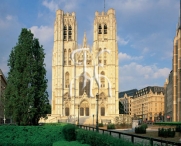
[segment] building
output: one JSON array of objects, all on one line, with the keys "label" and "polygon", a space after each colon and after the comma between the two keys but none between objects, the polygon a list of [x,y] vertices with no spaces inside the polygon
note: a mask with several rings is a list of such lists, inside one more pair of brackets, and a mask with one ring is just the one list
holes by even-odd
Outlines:
[{"label": "building", "polygon": [[7,83],[6,79],[1,69],[0,70],[0,124],[4,124],[2,123],[6,122],[6,120],[4,114],[4,109],[3,102],[4,98],[3,94],[6,87]]},{"label": "building", "polygon": [[172,91],[173,87],[172,89],[173,85],[173,71],[171,71],[169,75],[168,79],[166,79],[165,85],[164,89],[165,87],[165,94],[164,96],[165,100],[164,109],[165,112],[164,117],[165,121],[172,121],[173,112],[172,114],[173,107],[173,95],[172,97],[173,93],[173,89]]},{"label": "building", "polygon": [[122,104],[123,105],[125,114],[127,114],[131,116],[134,116],[132,114],[131,105],[133,98],[134,94],[139,90],[136,89],[131,89],[133,90],[124,91],[119,93],[119,100]]},{"label": "building", "polygon": [[[109,117],[119,113],[118,102],[119,102],[118,95],[118,53],[117,38],[116,18],[114,9],[110,9],[106,12],[95,12],[95,18],[93,23],[94,27],[93,34],[93,42],[92,47],[89,47],[87,43],[86,34],[84,34],[83,43],[79,49],[77,42],[77,26],[76,17],[75,13],[65,13],[61,10],[56,11],[56,19],[54,25],[54,43],[52,61],[52,111],[51,116],[68,117],[78,117],[79,114],[80,117],[92,117],[92,115],[96,115],[96,94],[98,94],[98,114],[100,118]],[[104,67],[99,67],[102,65]]]},{"label": "building", "polygon": [[131,105],[132,115],[135,116],[140,119],[143,119],[143,121],[150,121],[163,120],[164,110],[164,89],[163,87],[153,86],[148,86],[135,92]]},{"label": "building", "polygon": [[180,17],[177,30],[176,31],[176,35],[174,39],[173,52],[172,68],[173,72],[173,90],[172,88],[173,92],[173,100],[172,105],[173,103],[172,121],[181,121],[181,60],[181,42],[181,0],[180,2]]}]

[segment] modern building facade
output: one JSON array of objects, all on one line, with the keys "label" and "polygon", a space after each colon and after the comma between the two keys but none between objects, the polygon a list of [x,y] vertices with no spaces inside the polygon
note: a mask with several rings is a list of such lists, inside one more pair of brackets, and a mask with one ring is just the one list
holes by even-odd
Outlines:
[{"label": "modern building facade", "polygon": [[174,39],[173,52],[172,68],[173,70],[173,88],[172,86],[173,94],[173,100],[172,105],[173,103],[172,121],[181,121],[181,1],[180,3],[180,17],[177,30],[176,31],[176,35]]},{"label": "modern building facade", "polygon": [[118,58],[117,33],[115,10],[110,8],[107,12],[95,12],[95,18],[93,23],[94,27],[93,32],[93,43],[91,48],[87,43],[86,33],[84,35],[82,47],[78,47],[77,38],[77,26],[76,17],[75,13],[65,13],[61,10],[56,11],[56,19],[54,25],[54,43],[52,61],[52,111],[51,115],[60,115],[60,117],[69,116],[73,116],[88,117],[96,114],[96,108],[97,103],[96,94],[98,94],[98,112],[100,117],[109,116],[119,114],[118,99]]},{"label": "modern building facade", "polygon": [[139,90],[134,94],[133,99],[131,103],[131,106],[132,116],[136,116],[139,119],[143,119],[143,121],[150,121],[163,120],[164,110],[164,89],[163,87],[153,86],[149,86]]},{"label": "modern building facade", "polygon": [[4,107],[3,103],[4,99],[4,96],[3,96],[5,88],[6,88],[7,82],[5,77],[1,69],[0,70],[0,124],[2,124],[6,122],[6,120],[4,114]]},{"label": "modern building facade", "polygon": [[173,87],[172,89],[173,85],[173,71],[171,71],[169,75],[168,80],[167,78],[164,86],[165,90],[165,94],[164,96],[165,100],[164,109],[165,112],[164,117],[165,121],[172,121],[173,117],[172,119],[173,113],[172,114],[173,106],[173,89],[172,91]]}]

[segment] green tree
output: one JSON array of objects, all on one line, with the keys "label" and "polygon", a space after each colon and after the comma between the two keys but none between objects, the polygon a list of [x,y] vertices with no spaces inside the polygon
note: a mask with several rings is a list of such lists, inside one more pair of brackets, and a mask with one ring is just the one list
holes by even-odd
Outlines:
[{"label": "green tree", "polygon": [[5,93],[5,109],[6,115],[12,117],[13,121],[20,125],[31,125],[29,124],[37,125],[40,117],[46,117],[46,115],[49,111],[49,107],[50,107],[48,98],[48,94],[46,90],[47,88],[47,83],[45,66],[44,61],[45,55],[43,47],[39,43],[38,39],[34,38],[34,37],[30,30],[23,28],[19,37],[18,42],[12,50],[8,61],[8,65],[10,69],[7,80],[8,84]]}]

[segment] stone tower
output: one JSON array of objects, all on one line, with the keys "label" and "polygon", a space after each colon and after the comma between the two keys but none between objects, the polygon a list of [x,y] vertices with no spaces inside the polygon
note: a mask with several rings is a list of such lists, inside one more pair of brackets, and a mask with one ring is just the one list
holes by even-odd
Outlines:
[{"label": "stone tower", "polygon": [[107,12],[98,13],[98,12],[95,13],[93,39],[93,46],[90,48],[87,43],[86,32],[84,35],[82,46],[78,47],[77,42],[77,25],[76,20],[75,13],[65,13],[61,10],[56,11],[56,18],[54,28],[54,44],[52,62],[52,115],[60,115],[60,117],[78,117],[78,112],[80,117],[92,117],[92,115],[96,115],[96,94],[100,95],[99,96],[98,107],[99,115],[100,119],[107,119],[115,116],[119,114],[118,99],[118,50],[116,37],[117,37],[116,25],[115,10],[110,8]]},{"label": "stone tower", "polygon": [[172,118],[173,116],[173,121],[181,121],[181,0],[180,1],[180,16],[177,30],[176,31],[176,35],[174,39],[173,56],[172,64],[173,72],[173,110],[172,114],[173,112]]}]

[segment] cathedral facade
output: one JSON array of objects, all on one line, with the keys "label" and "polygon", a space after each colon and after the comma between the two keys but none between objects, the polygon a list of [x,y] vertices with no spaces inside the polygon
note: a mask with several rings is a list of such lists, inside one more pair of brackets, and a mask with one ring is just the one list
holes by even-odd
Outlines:
[{"label": "cathedral facade", "polygon": [[54,25],[54,41],[52,61],[52,111],[51,115],[60,115],[61,117],[70,116],[81,117],[86,117],[96,115],[97,105],[97,98],[98,100],[98,113],[99,117],[104,117],[117,115],[119,114],[118,83],[119,80],[118,75],[118,49],[116,37],[117,37],[116,23],[115,10],[110,8],[107,12],[95,12],[94,26],[93,33],[93,44],[91,48],[87,43],[86,33],[84,35],[82,47],[78,47],[77,38],[77,26],[76,17],[75,13],[65,13],[61,10],[57,10],[56,15],[56,19]]}]

